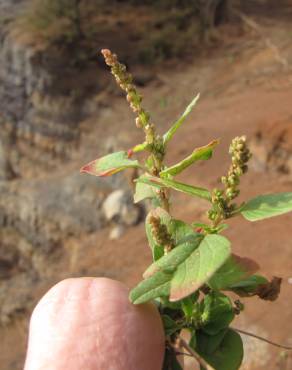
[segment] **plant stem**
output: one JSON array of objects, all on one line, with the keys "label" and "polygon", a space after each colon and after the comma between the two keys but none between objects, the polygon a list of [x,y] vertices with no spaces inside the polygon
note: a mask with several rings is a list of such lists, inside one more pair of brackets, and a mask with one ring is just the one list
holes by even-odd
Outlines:
[{"label": "plant stem", "polygon": [[[163,163],[164,155],[159,155],[157,154],[155,149],[152,149],[151,154],[152,152],[153,163],[154,167],[151,174],[154,176],[159,178],[159,174],[163,167]],[[166,188],[164,190],[163,188],[159,190],[158,194],[162,208],[169,213],[170,209],[169,197],[168,192]],[[156,135],[154,131],[154,142],[159,140],[158,139]]]},{"label": "plant stem", "polygon": [[207,363],[194,349],[190,347],[186,341],[181,337],[179,335],[179,345],[183,348],[196,359],[201,366],[206,370],[215,370],[212,366]]},{"label": "plant stem", "polygon": [[239,329],[232,327],[230,327],[234,330],[240,333],[248,336],[253,337],[257,339],[265,342],[277,347],[288,350],[292,350],[292,346],[284,345],[274,342],[262,337],[252,333]]},{"label": "plant stem", "polygon": [[212,228],[216,228],[221,222],[223,218],[221,211],[220,214],[219,212],[215,220],[214,221],[212,226],[214,227]]}]

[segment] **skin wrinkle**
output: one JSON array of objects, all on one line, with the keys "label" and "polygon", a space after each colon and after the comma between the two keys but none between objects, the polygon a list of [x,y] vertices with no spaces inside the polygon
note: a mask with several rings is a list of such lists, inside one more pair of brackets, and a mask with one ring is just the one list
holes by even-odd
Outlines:
[{"label": "skin wrinkle", "polygon": [[164,345],[164,338],[162,324],[158,313],[152,305],[133,306],[128,299],[129,290],[122,284],[108,279],[86,278],[88,279],[68,279],[56,285],[42,299],[32,315],[28,355],[25,370],[75,370],[79,369],[98,370],[160,370],[162,365]]}]

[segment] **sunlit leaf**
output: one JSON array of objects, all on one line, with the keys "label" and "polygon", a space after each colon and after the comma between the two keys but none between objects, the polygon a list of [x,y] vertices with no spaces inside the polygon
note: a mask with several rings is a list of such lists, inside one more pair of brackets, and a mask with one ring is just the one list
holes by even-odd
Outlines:
[{"label": "sunlit leaf", "polygon": [[234,284],[246,279],[249,276],[255,273],[259,269],[259,265],[254,261],[248,258],[243,258],[236,255],[232,254],[224,264],[213,276],[208,282],[208,285],[214,290],[222,290],[227,289]]},{"label": "sunlit leaf", "polygon": [[163,177],[170,175],[173,176],[177,175],[190,166],[194,163],[200,160],[207,160],[211,158],[214,148],[218,145],[219,141],[220,140],[215,140],[205,146],[198,148],[195,149],[192,154],[187,157],[180,162],[160,172],[160,176]]},{"label": "sunlit leaf", "polygon": [[194,292],[210,279],[213,275],[224,263],[230,255],[230,242],[225,237],[218,235],[212,234],[204,237],[199,246],[184,262],[180,264],[175,272],[171,282],[170,301],[176,301],[185,297]]},{"label": "sunlit leaf", "polygon": [[138,161],[129,159],[127,152],[123,151],[119,151],[121,152],[116,152],[105,156],[95,160],[82,167],[80,171],[96,176],[110,176],[128,168],[139,168],[140,166]]},{"label": "sunlit leaf", "polygon": [[191,112],[193,108],[196,104],[200,96],[200,94],[198,94],[192,101],[188,106],[182,115],[171,127],[164,135],[163,138],[165,144],[169,142],[172,138],[181,125],[183,124],[187,117]]},{"label": "sunlit leaf", "polygon": [[244,218],[250,221],[256,221],[268,218],[287,213],[292,211],[292,195],[291,191],[286,193],[282,193],[266,195],[262,195],[250,200],[242,207],[241,212]]},{"label": "sunlit leaf", "polygon": [[147,199],[151,199],[156,197],[157,195],[152,187],[148,185],[143,183],[137,182],[135,188],[134,199],[134,203],[137,203],[143,200]]},{"label": "sunlit leaf", "polygon": [[[238,370],[241,365],[243,357],[243,345],[242,340],[239,334],[232,329],[228,329],[222,340],[217,348],[212,354],[208,354],[203,351],[201,351],[199,345],[197,346],[197,350],[200,355],[212,366],[217,370]],[[212,341],[211,337],[208,338]]]},{"label": "sunlit leaf", "polygon": [[131,290],[129,297],[132,303],[137,304],[143,303],[151,300],[158,297],[169,296],[171,275],[161,271],[160,271],[149,278],[139,283],[135,288]]},{"label": "sunlit leaf", "polygon": [[[143,281],[133,290],[134,294],[131,298],[133,303],[142,303],[159,296],[161,285],[166,286],[170,291],[169,299],[171,302],[180,300],[192,294],[211,278],[214,273],[219,269],[230,255],[230,242],[222,236],[213,234],[205,236],[201,234],[193,233],[185,237],[181,244],[176,247],[167,254],[163,256],[153,263],[144,273],[145,280]],[[168,281],[171,285],[166,285]]]},{"label": "sunlit leaf", "polygon": [[193,233],[186,241],[176,247],[166,255],[161,258],[150,265],[143,275],[145,279],[146,278],[151,276],[159,271],[163,271],[167,273],[174,273],[180,264],[184,263],[191,255],[198,246],[203,239],[203,235]]},{"label": "sunlit leaf", "polygon": [[149,185],[154,186],[158,188],[162,188],[164,187],[173,189],[177,191],[185,193],[189,195],[201,198],[206,200],[211,201],[211,196],[210,192],[206,189],[189,185],[172,180],[168,179],[162,179],[157,177],[151,176],[142,176],[136,180],[138,182],[145,183]]},{"label": "sunlit leaf", "polygon": [[145,143],[139,144],[135,146],[131,149],[134,152],[132,153],[137,153],[143,151],[147,149],[149,145],[147,142],[143,142]]}]

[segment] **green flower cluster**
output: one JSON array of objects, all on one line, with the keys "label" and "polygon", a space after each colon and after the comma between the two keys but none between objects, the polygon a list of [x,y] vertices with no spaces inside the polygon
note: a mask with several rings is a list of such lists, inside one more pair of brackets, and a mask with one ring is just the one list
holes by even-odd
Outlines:
[{"label": "green flower cluster", "polygon": [[241,176],[248,171],[247,163],[251,157],[251,154],[247,146],[246,141],[246,136],[237,137],[232,140],[229,150],[230,155],[231,153],[232,164],[230,168],[227,176],[223,176],[221,180],[226,187],[225,194],[228,201],[232,200],[238,196],[240,192],[238,188],[240,181],[240,176]]},{"label": "green flower cluster", "polygon": [[171,250],[174,248],[175,244],[173,240],[169,234],[167,228],[163,223],[162,225],[160,218],[153,215],[152,214],[149,218],[149,222],[151,226],[151,230],[154,237],[158,245],[164,246],[164,254],[166,254]]},{"label": "green flower cluster", "polygon": [[115,78],[117,83],[123,91],[124,90],[127,94],[127,100],[131,108],[138,116],[136,119],[136,126],[143,129],[146,135],[146,142],[151,145],[155,140],[155,131],[154,124],[150,122],[150,117],[149,113],[145,111],[141,105],[142,101],[142,96],[138,93],[136,88],[133,82],[133,78],[128,72],[127,74],[126,66],[122,64],[118,61],[117,55],[113,53],[107,49],[103,49],[102,53],[105,59],[106,64],[111,68],[111,72]]},{"label": "green flower cluster", "polygon": [[[116,54],[107,49],[102,49],[102,53],[105,59],[106,64],[111,68],[111,72],[115,78],[117,83],[127,94],[127,100],[132,110],[137,116],[135,121],[138,128],[142,128],[145,134],[145,145],[144,149],[151,153],[146,163],[149,170],[154,176],[157,176],[163,168],[163,162],[165,154],[165,147],[163,143],[163,139],[158,135],[156,134],[154,125],[150,120],[150,115],[142,106],[142,97],[138,92],[133,82],[133,78],[128,72],[127,74],[126,66],[119,62]],[[169,203],[166,189],[159,189],[159,197],[162,205],[167,211],[169,208]]]},{"label": "green flower cluster", "polygon": [[230,203],[240,194],[239,185],[241,176],[248,171],[248,162],[251,157],[251,154],[247,146],[246,137],[242,136],[243,137],[237,137],[232,140],[229,150],[232,163],[228,172],[227,176],[224,176],[220,179],[225,186],[225,190],[214,189],[212,193],[212,209],[208,211],[208,218],[212,221],[215,226],[220,223],[221,220],[230,218],[238,206],[234,203]]}]

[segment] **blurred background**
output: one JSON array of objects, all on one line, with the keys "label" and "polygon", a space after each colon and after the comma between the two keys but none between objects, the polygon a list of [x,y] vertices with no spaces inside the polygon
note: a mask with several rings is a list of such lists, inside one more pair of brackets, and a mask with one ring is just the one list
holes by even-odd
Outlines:
[{"label": "blurred background", "polygon": [[[136,84],[144,96],[144,105],[150,112],[161,133],[179,116],[196,93],[201,92],[200,102],[170,148],[168,163],[174,163],[188,154],[197,146],[205,145],[214,138],[221,137],[221,145],[213,159],[185,172],[181,180],[201,186],[219,187],[219,179],[229,168],[228,145],[233,136],[247,134],[254,155],[249,172],[242,181],[242,200],[261,193],[292,190],[292,1],[281,0],[0,0],[0,283],[0,370],[20,370],[23,366],[29,317],[36,302],[46,290],[59,280],[74,276],[104,276],[120,280],[133,287],[151,259],[144,234],[143,221],[147,205],[132,205],[132,174],[118,175],[106,180],[79,174],[79,167],[101,155],[119,149],[127,149],[142,139],[123,94],[115,84],[99,52],[101,48],[111,48],[134,74]],[[291,214],[252,225],[237,219],[231,221],[232,227],[226,231],[236,253],[256,259],[261,264],[261,272],[269,277],[283,276],[281,296],[275,303],[244,299],[247,308],[234,325],[273,340],[292,345],[292,263]],[[242,370],[287,370],[292,368],[291,354],[248,337],[243,337],[246,351]],[[205,221],[206,204],[195,200],[191,201],[182,194],[173,194],[173,214],[187,221]],[[187,359],[187,369],[196,369],[196,364]]]}]

